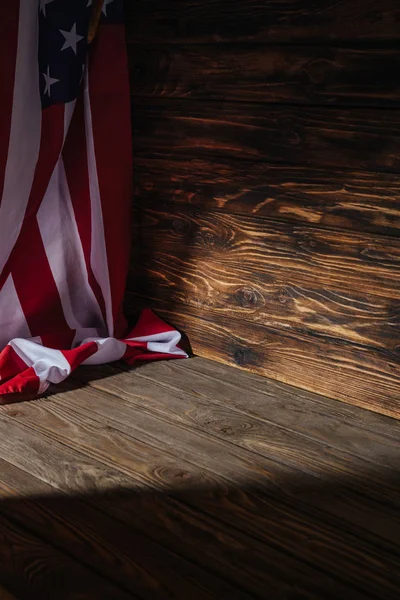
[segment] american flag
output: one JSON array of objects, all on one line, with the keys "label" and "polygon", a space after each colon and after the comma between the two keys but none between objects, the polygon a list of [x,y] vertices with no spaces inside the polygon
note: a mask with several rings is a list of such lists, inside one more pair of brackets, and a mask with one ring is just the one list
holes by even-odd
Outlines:
[{"label": "american flag", "polygon": [[79,364],[97,364],[123,359],[129,362],[187,356],[179,346],[180,335],[148,310],[143,312],[134,330],[128,333],[121,309],[128,266],[130,238],[129,233],[132,171],[129,84],[123,21],[122,0],[13,0],[0,2],[0,72],[2,84],[0,99],[0,395],[3,402],[20,393],[43,393],[50,384],[62,382]]}]

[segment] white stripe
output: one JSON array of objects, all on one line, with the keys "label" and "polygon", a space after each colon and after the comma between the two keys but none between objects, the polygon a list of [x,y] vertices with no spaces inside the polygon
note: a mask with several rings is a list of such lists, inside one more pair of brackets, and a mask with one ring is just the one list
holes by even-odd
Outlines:
[{"label": "white stripe", "polygon": [[38,344],[31,340],[21,339],[17,339],[10,341],[10,345],[19,357],[24,361],[28,368],[32,366],[40,382],[39,387],[39,394],[44,393],[51,383],[55,384],[59,383],[68,377],[71,372],[71,367],[69,363],[62,353],[58,350],[46,348]]},{"label": "white stripe", "polygon": [[10,340],[16,337],[22,337],[31,338],[31,333],[19,300],[11,274],[6,281],[3,287],[0,291],[0,351],[5,347]]},{"label": "white stripe", "polygon": [[107,335],[100,307],[89,283],[84,254],[71,200],[63,161],[60,157],[49,183],[47,190],[38,212],[37,219],[46,254],[61,301],[66,320],[70,328],[78,330],[74,344],[80,342],[87,334],[87,328],[95,328],[98,336],[103,336]]},{"label": "white stripe", "polygon": [[92,238],[91,257],[91,265],[93,273],[101,289],[105,304],[108,333],[111,337],[114,332],[114,328],[112,310],[112,304],[107,254],[106,250],[103,217],[95,153],[89,90],[88,73],[88,68],[85,72],[84,101],[86,137],[87,144],[89,183],[91,203]]},{"label": "white stripe", "polygon": [[145,336],[141,336],[133,338],[129,338],[127,341],[147,342],[147,349],[152,352],[158,353],[169,354],[188,357],[187,353],[180,349],[177,345],[181,340],[181,334],[175,330],[162,332]]},{"label": "white stripe", "polygon": [[91,339],[85,339],[82,343],[95,342],[98,347],[98,351],[91,356],[82,363],[84,365],[95,365],[104,364],[120,360],[124,355],[127,348],[124,343],[114,338],[101,339],[93,338]]},{"label": "white stripe", "polygon": [[4,181],[3,195],[0,206],[0,272],[2,271],[7,260],[18,237],[23,221],[30,193],[39,152],[41,129],[41,109],[38,70],[38,9],[37,2],[30,0],[20,0],[18,42],[10,138]]}]

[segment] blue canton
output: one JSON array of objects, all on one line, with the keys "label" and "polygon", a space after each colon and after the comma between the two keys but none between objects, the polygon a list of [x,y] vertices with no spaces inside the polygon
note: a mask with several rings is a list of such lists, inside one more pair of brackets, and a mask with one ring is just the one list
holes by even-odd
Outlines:
[{"label": "blue canton", "polygon": [[[92,0],[39,0],[39,44],[38,51],[40,94],[43,108],[56,104],[65,103],[72,101],[77,98],[85,67],[88,47],[87,39],[92,7]],[[123,22],[123,0],[104,0],[100,22],[114,24]]]}]

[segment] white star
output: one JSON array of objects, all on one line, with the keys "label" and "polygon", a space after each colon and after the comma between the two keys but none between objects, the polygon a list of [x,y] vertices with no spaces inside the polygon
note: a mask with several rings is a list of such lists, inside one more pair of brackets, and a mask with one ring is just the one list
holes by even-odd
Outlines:
[{"label": "white star", "polygon": [[46,16],[46,5],[54,1],[55,0],[40,0],[40,11],[44,14],[42,15]]},{"label": "white star", "polygon": [[64,36],[65,40],[64,44],[61,49],[62,50],[66,49],[71,48],[76,55],[77,51],[77,43],[84,38],[83,36],[77,35],[76,30],[76,24],[75,22],[70,31],[59,30],[62,35]]},{"label": "white star", "polygon": [[45,87],[44,94],[48,94],[49,98],[51,94],[51,86],[60,80],[51,77],[50,74],[49,70],[49,66],[48,65],[47,72],[48,73],[42,73],[45,79],[46,84]]},{"label": "white star", "polygon": [[102,12],[103,12],[106,17],[107,15],[107,5],[111,3],[112,2],[114,1],[112,0],[104,0],[103,5]]}]

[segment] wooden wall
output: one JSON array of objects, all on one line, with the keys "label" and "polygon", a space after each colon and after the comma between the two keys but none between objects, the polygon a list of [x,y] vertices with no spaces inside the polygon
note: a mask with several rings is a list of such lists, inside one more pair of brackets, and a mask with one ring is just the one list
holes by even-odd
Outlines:
[{"label": "wooden wall", "polygon": [[209,0],[127,0],[128,38],[132,83],[135,178],[134,244],[127,302],[132,313],[142,304],[150,305],[188,334],[195,353],[237,366],[313,391],[388,414],[400,413],[400,0]]}]

